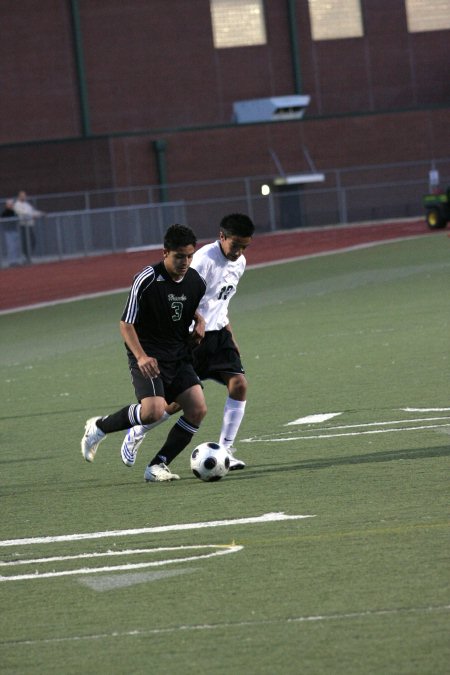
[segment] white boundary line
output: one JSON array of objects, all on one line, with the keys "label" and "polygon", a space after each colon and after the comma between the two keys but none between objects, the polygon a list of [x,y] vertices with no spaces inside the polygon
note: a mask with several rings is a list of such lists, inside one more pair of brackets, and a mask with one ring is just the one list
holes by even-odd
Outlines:
[{"label": "white boundary line", "polygon": [[308,435],[300,436],[292,436],[285,438],[257,438],[255,437],[241,440],[240,442],[252,443],[263,442],[267,443],[286,442],[300,440],[321,439],[334,438],[348,436],[354,436],[378,434],[428,429],[432,429],[444,427],[449,427],[450,423],[435,425],[427,425],[411,427],[405,427],[354,432],[329,434]]},{"label": "white boundary line", "polygon": [[116,551],[109,550],[102,552],[98,552],[84,553],[75,555],[59,556],[54,556],[32,559],[21,559],[9,561],[0,561],[0,567],[9,567],[13,566],[35,564],[92,558],[120,556],[140,554],[194,549],[209,548],[226,548],[231,545],[222,545],[207,544],[203,545],[184,545],[172,547],[163,547],[139,549],[127,549]]},{"label": "white boundary line", "polygon": [[407,407],[405,408],[401,408],[401,410],[408,412],[445,412],[450,411],[450,407],[419,408]]},{"label": "white boundary line", "polygon": [[333,413],[323,413],[313,414],[303,417],[297,419],[287,423],[283,426],[297,425],[306,424],[313,424],[327,421],[327,420],[332,418],[343,414],[342,412],[335,412]]},{"label": "white boundary line", "polygon": [[[359,428],[375,426],[386,426],[392,424],[400,424],[443,420],[450,419],[450,416],[439,416],[437,417],[431,417],[410,419],[394,420],[375,422],[368,422],[357,424],[344,425],[340,425],[325,427],[317,430],[319,431],[326,431],[338,429],[344,429]],[[298,422],[291,422],[283,426],[288,426],[292,424],[296,424]],[[305,429],[305,433],[309,432]],[[295,434],[295,431],[290,432]]]},{"label": "white boundary line", "polygon": [[450,611],[450,605],[403,608],[378,609],[337,614],[312,615],[262,620],[253,620],[234,622],[226,622],[211,624],[203,624],[181,625],[164,628],[158,628],[145,630],[135,629],[121,632],[117,631],[97,634],[47,638],[32,640],[15,640],[1,641],[0,645],[5,646],[19,647],[25,645],[49,644],[90,640],[118,639],[128,637],[142,637],[156,635],[173,634],[185,632],[239,629],[258,626],[302,623],[367,619],[399,615],[444,613]]},{"label": "white boundary line", "polygon": [[[423,235],[419,234],[391,239],[386,239],[354,245],[343,248],[333,249],[326,251],[314,253],[249,265],[247,266],[247,270],[256,269],[321,257],[374,247],[375,246],[412,240],[422,236],[431,236],[426,231]],[[67,298],[37,303],[14,308],[9,308],[4,310],[0,310],[0,316],[19,312],[45,308],[62,304],[108,296],[129,291],[129,286],[112,290],[83,294]],[[336,229],[333,225],[329,229]],[[374,223],[367,223],[368,226]],[[277,232],[274,234],[279,234],[282,232]]]},{"label": "white boundary line", "polygon": [[342,425],[331,427],[325,429],[333,429],[356,428],[360,427],[381,426],[385,426],[391,424],[398,424],[422,422],[435,421],[450,419],[450,416],[438,416],[436,417],[429,417],[409,419],[393,420],[377,422],[371,422],[358,424],[346,425]]},{"label": "white boundary line", "polygon": [[[132,563],[100,567],[91,567],[49,572],[37,572],[18,575],[4,576],[0,576],[0,582],[13,581],[31,580],[69,576],[88,575],[107,572],[125,571],[148,568],[183,562],[191,562],[196,560],[205,559],[237,552],[242,550],[244,546],[232,544],[230,545],[216,545],[182,546],[172,549],[177,551],[177,548],[184,549],[219,548],[219,550],[204,554],[179,558],[139,563]],[[84,556],[91,557],[98,555],[113,555],[113,552],[101,554],[84,554]],[[16,561],[19,562],[29,563],[46,561],[46,558],[38,561]],[[68,558],[84,557],[83,556],[68,556]],[[148,551],[157,551],[161,549],[148,549]],[[122,551],[115,554],[124,554]],[[128,554],[133,553],[133,551],[128,551]]]},{"label": "white boundary line", "polygon": [[425,235],[414,235],[406,237],[401,237],[393,239],[389,239],[358,244],[342,248],[326,251],[308,254],[299,256],[261,263],[249,265],[247,269],[256,269],[264,267],[273,266],[288,263],[328,256],[341,253],[345,253],[363,249],[371,248],[376,246],[393,243],[397,243],[412,240]]},{"label": "white boundary line", "polygon": [[[446,427],[450,426],[448,423],[408,427],[404,427],[396,429],[392,428],[369,431],[350,432],[331,434],[318,432],[329,432],[333,430],[340,430],[355,429],[369,427],[395,425],[408,423],[413,424],[430,421],[438,421],[450,419],[450,416],[440,416],[434,417],[427,417],[411,419],[392,420],[376,422],[366,422],[357,424],[337,425],[311,429],[306,429],[287,431],[281,431],[277,434],[266,434],[240,440],[245,443],[266,442],[283,442],[291,440],[300,440],[330,438],[345,436],[352,436],[403,431],[422,430],[422,429]],[[320,418],[320,415],[311,415],[307,417],[282,425],[285,427],[295,424],[306,419]],[[447,408],[436,408],[435,411],[445,411],[450,410]],[[293,436],[294,433],[301,433],[301,436]],[[287,433],[290,436],[280,436]],[[433,409],[421,409],[424,411]]]},{"label": "white boundary line", "polygon": [[43,544],[59,542],[87,540],[112,537],[117,537],[134,535],[199,529],[206,528],[226,526],[292,520],[296,520],[315,517],[315,515],[287,515],[283,512],[277,512],[273,513],[267,513],[260,516],[236,519],[212,521],[170,525],[123,530],[105,531],[63,535],[36,537],[7,540],[0,541],[0,547],[4,547],[39,544]]}]

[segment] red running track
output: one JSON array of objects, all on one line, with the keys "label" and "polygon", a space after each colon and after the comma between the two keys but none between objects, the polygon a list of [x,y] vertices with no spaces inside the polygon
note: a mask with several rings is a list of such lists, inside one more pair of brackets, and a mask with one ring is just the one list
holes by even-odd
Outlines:
[{"label": "red running track", "polygon": [[[161,250],[144,250],[138,252],[96,256],[60,262],[43,263],[24,267],[0,270],[0,312],[92,294],[130,287],[134,275],[147,264],[153,264],[161,258]],[[286,231],[256,236],[246,254],[248,265],[262,264],[328,252],[395,239],[399,239],[431,234],[423,220],[412,221],[343,226]]]}]

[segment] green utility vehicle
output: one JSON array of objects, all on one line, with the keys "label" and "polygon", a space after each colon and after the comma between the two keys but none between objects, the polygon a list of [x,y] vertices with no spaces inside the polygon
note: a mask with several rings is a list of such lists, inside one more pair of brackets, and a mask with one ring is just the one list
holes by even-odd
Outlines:
[{"label": "green utility vehicle", "polygon": [[429,228],[433,229],[444,228],[450,220],[450,187],[445,192],[441,192],[424,195],[423,202],[426,213],[426,221]]}]

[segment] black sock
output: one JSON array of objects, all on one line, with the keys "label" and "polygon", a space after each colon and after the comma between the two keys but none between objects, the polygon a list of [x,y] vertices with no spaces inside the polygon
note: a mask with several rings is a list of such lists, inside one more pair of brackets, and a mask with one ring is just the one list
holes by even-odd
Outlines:
[{"label": "black sock", "polygon": [[124,430],[141,423],[139,415],[140,409],[140,404],[133,404],[123,408],[116,412],[101,418],[97,421],[97,425],[100,430],[107,434],[108,433]]},{"label": "black sock", "polygon": [[198,431],[198,427],[186,421],[186,419],[182,416],[181,416],[171,430],[168,435],[165,443],[156,456],[151,460],[150,465],[163,463],[167,465],[171,462],[181,453],[191,440],[194,434]]}]

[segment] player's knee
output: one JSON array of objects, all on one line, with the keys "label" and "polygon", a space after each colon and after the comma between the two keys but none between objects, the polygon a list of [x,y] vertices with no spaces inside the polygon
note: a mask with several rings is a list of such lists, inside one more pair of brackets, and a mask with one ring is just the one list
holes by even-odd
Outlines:
[{"label": "player's knee", "polygon": [[234,378],[230,381],[228,389],[230,397],[236,400],[241,401],[245,401],[247,392],[247,381],[243,376]]},{"label": "player's knee", "polygon": [[165,404],[164,399],[159,400],[152,399],[151,405],[147,405],[141,404],[141,410],[140,415],[142,424],[151,424],[157,421],[161,418],[165,411]]},{"label": "player's knee", "polygon": [[207,413],[207,409],[206,402],[205,401],[201,402],[198,402],[189,412],[188,416],[190,421],[197,426],[199,426]]},{"label": "player's knee", "polygon": [[204,402],[201,408],[201,414],[202,420],[203,420],[207,413],[207,409],[206,402]]},{"label": "player's knee", "polygon": [[197,415],[199,420],[199,423],[203,420],[207,413],[207,409],[206,402],[204,401],[198,405]]}]

